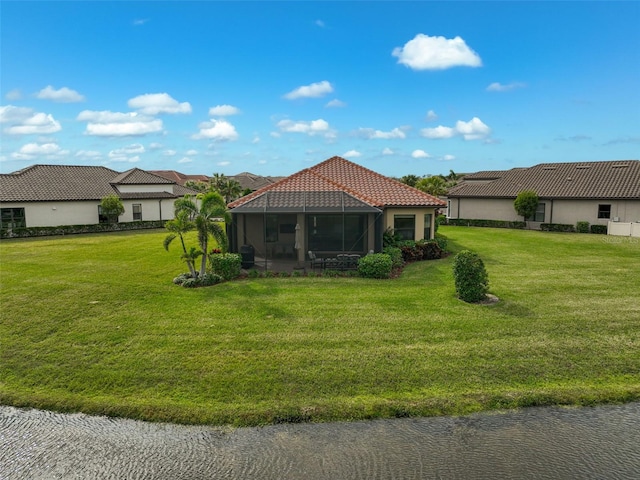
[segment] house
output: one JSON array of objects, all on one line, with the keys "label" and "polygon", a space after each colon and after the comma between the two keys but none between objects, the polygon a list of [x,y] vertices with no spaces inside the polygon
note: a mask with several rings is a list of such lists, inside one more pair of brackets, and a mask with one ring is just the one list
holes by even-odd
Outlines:
[{"label": "house", "polygon": [[520,221],[524,219],[515,212],[514,201],[520,191],[533,189],[540,199],[535,217],[530,220],[529,228],[540,228],[540,224],[547,223],[575,225],[580,221],[586,221],[593,225],[607,225],[609,221],[618,222],[640,222],[640,160],[623,161],[574,162],[570,163],[545,163],[526,168],[516,168],[505,171],[483,171],[465,176],[461,183],[449,190],[447,215],[449,219]]},{"label": "house", "polygon": [[191,181],[208,183],[210,178],[209,176],[198,174],[193,175],[185,174],[181,173],[174,170],[149,170],[148,172],[155,175],[159,176],[172,181],[179,185],[184,186],[187,181]]},{"label": "house", "polygon": [[251,246],[258,257],[267,258],[285,257],[304,261],[308,250],[323,256],[334,256],[339,253],[365,254],[372,250],[378,252],[382,250],[383,233],[390,228],[407,240],[433,239],[436,209],[446,206],[442,200],[344,159],[336,156],[260,189],[229,204],[232,222],[228,232],[231,251],[242,251],[242,247]]},{"label": "house", "polygon": [[99,205],[103,197],[115,194],[121,198],[125,211],[119,218],[120,223],[144,220],[163,220],[172,219],[174,215],[173,202],[178,198],[193,191],[179,185],[175,182],[136,168],[121,173],[102,166],[34,165],[9,174],[0,174],[0,229],[5,230],[10,228],[97,224],[107,222],[107,218],[101,214]]},{"label": "house", "polygon": [[[255,191],[265,186],[269,185],[285,177],[260,176],[246,171],[235,175],[225,177],[236,181],[240,184],[242,191],[248,190]],[[150,173],[161,176],[167,179],[175,181],[179,185],[184,186],[187,181],[192,181],[208,183],[211,177],[204,175],[190,175],[181,173],[174,170],[151,170]]]}]

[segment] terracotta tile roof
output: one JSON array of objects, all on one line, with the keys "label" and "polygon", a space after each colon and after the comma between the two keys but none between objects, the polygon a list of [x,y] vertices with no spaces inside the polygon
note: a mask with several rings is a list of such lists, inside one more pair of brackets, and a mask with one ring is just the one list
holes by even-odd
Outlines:
[{"label": "terracotta tile roof", "polygon": [[149,170],[148,172],[152,174],[157,175],[172,181],[178,184],[183,186],[187,181],[191,180],[195,181],[208,182],[210,177],[201,174],[189,175],[178,172],[174,170]]},{"label": "terracotta tile roof", "polygon": [[465,176],[461,183],[449,190],[448,197],[464,197],[515,198],[521,190],[534,189],[540,198],[594,199],[640,199],[640,160],[627,160],[625,161],[576,162],[568,163],[545,163],[526,168],[518,168],[505,171],[479,172]]},{"label": "terracotta tile roof", "polygon": [[[136,168],[122,173],[101,166],[36,165],[8,174],[0,174],[0,202],[67,201],[99,200],[108,195],[116,194],[123,198],[174,198],[189,193],[196,193],[188,189],[176,185],[171,181]],[[144,185],[154,184],[167,185],[167,192],[130,192],[122,193],[118,191],[117,185],[133,184]]]},{"label": "terracotta tile roof", "polygon": [[380,207],[403,206],[434,206],[438,207],[446,205],[442,200],[377,173],[340,157],[335,156],[310,168],[301,171],[256,191],[229,204],[230,209],[241,206],[266,192],[345,192],[371,206]]}]

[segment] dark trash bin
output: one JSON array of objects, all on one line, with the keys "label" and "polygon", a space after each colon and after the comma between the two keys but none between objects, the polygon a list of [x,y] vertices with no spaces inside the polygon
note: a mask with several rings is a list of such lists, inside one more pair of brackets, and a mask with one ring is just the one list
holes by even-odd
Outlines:
[{"label": "dark trash bin", "polygon": [[251,245],[243,245],[240,247],[240,251],[242,263],[241,264],[242,268],[246,269],[250,268],[254,266],[255,256],[255,248]]}]

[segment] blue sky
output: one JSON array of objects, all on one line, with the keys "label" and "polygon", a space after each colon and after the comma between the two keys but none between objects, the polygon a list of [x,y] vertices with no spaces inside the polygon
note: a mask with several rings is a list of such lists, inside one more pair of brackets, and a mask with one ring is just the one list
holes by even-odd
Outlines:
[{"label": "blue sky", "polygon": [[640,150],[640,1],[435,2],[377,1],[222,2],[0,1],[1,38],[0,73],[0,172],[7,173],[34,164],[104,165],[119,171],[135,167],[206,174],[251,172],[264,175],[289,175],[337,154],[388,176],[506,169],[550,162],[639,159]]}]

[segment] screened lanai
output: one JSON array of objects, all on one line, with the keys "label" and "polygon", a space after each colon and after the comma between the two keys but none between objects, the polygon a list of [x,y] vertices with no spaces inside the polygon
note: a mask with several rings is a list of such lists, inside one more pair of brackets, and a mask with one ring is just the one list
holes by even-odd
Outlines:
[{"label": "screened lanai", "polygon": [[340,254],[356,254],[363,255],[372,250],[380,251],[382,247],[383,224],[381,210],[343,191],[267,191],[237,207],[231,209],[232,221],[229,231],[230,249],[236,252],[245,252],[250,248],[254,252],[256,266],[276,260],[292,260],[303,266],[309,258],[308,253],[310,250],[320,257],[334,257]]}]

